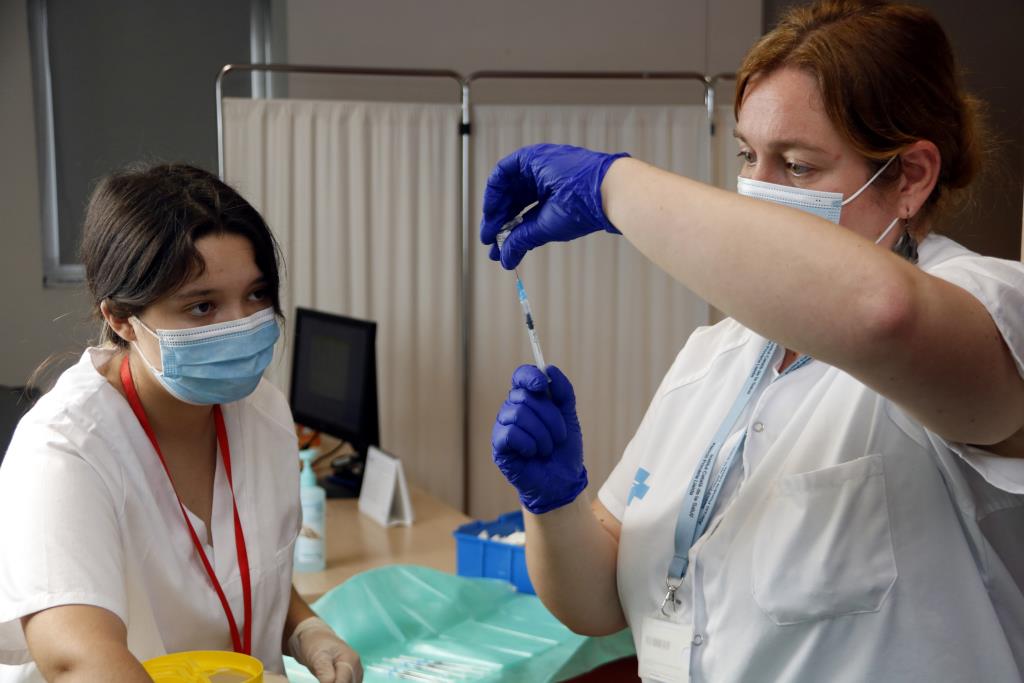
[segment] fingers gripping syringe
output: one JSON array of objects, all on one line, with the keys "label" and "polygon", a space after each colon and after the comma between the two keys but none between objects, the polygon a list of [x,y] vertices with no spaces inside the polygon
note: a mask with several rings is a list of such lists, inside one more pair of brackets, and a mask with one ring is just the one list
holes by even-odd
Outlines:
[{"label": "fingers gripping syringe", "polygon": [[[531,347],[535,362],[538,368],[546,374],[546,366],[536,330],[528,297],[517,269],[514,269],[518,298],[524,315]],[[522,222],[522,213],[503,226],[496,237],[496,244],[500,250],[511,231]]]}]

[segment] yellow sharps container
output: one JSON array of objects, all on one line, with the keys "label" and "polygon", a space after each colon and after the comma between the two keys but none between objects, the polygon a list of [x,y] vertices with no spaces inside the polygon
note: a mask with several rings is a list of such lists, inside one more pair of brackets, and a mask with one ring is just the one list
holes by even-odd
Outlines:
[{"label": "yellow sharps container", "polygon": [[155,683],[263,683],[263,666],[260,660],[247,655],[221,651],[187,651],[157,657],[143,662],[143,666]]}]

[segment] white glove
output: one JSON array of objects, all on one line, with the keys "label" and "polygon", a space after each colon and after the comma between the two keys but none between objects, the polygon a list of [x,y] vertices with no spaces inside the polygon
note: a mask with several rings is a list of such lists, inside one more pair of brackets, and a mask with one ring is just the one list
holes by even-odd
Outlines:
[{"label": "white glove", "polygon": [[361,683],[363,676],[363,670],[358,654],[323,621],[317,617],[309,617],[298,624],[289,639],[288,644],[289,654],[310,670],[320,683]]}]

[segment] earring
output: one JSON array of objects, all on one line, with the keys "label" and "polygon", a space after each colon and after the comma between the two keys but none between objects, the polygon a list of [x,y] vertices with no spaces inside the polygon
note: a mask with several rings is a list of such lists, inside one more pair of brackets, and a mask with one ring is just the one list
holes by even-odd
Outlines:
[{"label": "earring", "polygon": [[914,264],[918,263],[918,245],[917,241],[911,233],[910,226],[910,209],[906,206],[906,215],[902,220],[903,233],[892,249],[893,252]]}]

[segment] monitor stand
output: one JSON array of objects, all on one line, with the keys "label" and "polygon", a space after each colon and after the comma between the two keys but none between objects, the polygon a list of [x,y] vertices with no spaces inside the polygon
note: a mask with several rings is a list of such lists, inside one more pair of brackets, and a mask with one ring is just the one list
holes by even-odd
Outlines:
[{"label": "monitor stand", "polygon": [[336,459],[332,464],[333,472],[321,478],[318,483],[325,491],[328,498],[353,498],[359,496],[362,483],[365,456],[353,454],[347,457]]}]

